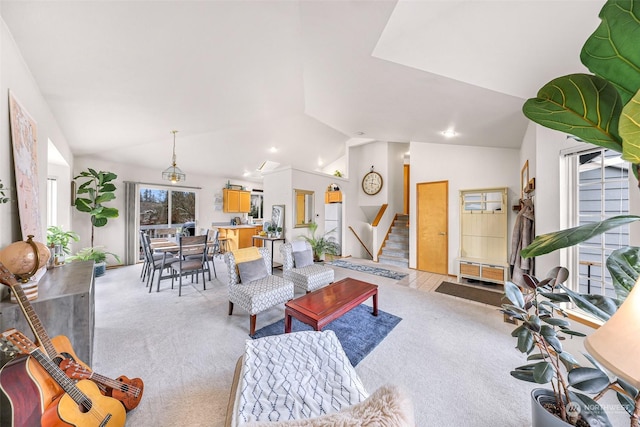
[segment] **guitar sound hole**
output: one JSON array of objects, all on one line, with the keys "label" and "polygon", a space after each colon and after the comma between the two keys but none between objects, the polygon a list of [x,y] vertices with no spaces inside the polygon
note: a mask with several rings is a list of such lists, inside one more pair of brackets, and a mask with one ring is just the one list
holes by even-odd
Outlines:
[{"label": "guitar sound hole", "polygon": [[87,399],[86,399],[79,405],[79,409],[81,413],[86,413],[90,411],[92,407],[92,401]]}]

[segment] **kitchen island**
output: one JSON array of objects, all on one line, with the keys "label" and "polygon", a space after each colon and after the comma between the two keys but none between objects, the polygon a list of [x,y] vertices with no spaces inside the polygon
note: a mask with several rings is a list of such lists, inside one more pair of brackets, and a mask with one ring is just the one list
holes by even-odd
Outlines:
[{"label": "kitchen island", "polygon": [[253,246],[253,236],[258,234],[262,229],[262,225],[217,225],[220,233],[220,238],[227,238],[226,250],[234,250]]}]

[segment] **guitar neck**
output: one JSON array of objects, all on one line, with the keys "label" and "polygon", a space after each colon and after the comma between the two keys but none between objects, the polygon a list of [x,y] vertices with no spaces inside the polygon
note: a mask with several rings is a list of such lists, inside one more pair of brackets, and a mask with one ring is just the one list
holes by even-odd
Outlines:
[{"label": "guitar neck", "polygon": [[58,384],[77,404],[91,410],[91,400],[76,386],[74,381],[67,376],[59,367],[38,348],[34,348],[30,353],[36,360],[49,374]]},{"label": "guitar neck", "polygon": [[119,390],[124,393],[128,393],[134,396],[138,396],[140,392],[140,389],[130,384],[127,384],[120,381],[103,376],[92,371],[89,379],[104,385],[113,389]]},{"label": "guitar neck", "polygon": [[48,335],[29,300],[22,288],[17,282],[10,287],[15,295],[19,305],[25,316],[29,324],[31,329],[37,340],[45,349],[48,356],[53,359],[59,356]]}]

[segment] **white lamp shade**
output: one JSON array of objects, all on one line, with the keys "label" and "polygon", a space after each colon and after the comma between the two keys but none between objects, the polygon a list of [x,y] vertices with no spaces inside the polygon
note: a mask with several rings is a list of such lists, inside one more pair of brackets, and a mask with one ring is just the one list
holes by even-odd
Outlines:
[{"label": "white lamp shade", "polygon": [[635,387],[640,389],[640,280],[638,280],[626,299],[610,319],[602,326],[586,338],[585,347],[592,356],[612,373]]}]

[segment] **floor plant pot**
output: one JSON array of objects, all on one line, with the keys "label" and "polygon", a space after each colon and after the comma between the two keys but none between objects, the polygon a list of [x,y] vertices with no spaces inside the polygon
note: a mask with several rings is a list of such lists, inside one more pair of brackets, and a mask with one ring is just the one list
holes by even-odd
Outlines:
[{"label": "floor plant pot", "polygon": [[94,263],[94,275],[95,277],[99,277],[105,274],[106,270],[106,262],[102,262],[98,263]]},{"label": "floor plant pot", "polygon": [[534,389],[531,394],[532,400],[532,427],[575,427],[564,421],[547,410],[547,409],[541,405],[548,402],[555,403],[555,397],[552,391],[547,389]]}]

